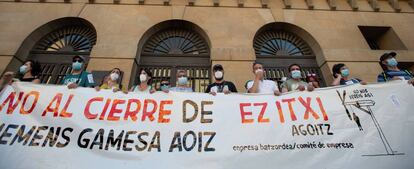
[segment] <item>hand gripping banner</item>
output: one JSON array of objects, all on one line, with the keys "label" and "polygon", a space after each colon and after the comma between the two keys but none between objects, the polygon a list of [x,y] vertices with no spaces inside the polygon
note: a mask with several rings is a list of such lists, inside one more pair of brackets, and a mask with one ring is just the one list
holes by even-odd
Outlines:
[{"label": "hand gripping banner", "polygon": [[5,169],[50,168],[56,169],[65,168],[123,168],[140,168],[243,169],[259,168],[263,169],[286,168],[292,169],[315,168],[341,169],[346,168],[412,168],[414,164],[414,88],[403,81],[384,84],[356,85],[341,87],[324,88],[313,92],[297,92],[285,94],[281,96],[248,94],[212,95],[201,93],[169,93],[157,92],[153,94],[119,93],[83,88],[70,90],[63,86],[38,85],[27,83],[15,83],[2,91],[0,98],[0,168]]}]

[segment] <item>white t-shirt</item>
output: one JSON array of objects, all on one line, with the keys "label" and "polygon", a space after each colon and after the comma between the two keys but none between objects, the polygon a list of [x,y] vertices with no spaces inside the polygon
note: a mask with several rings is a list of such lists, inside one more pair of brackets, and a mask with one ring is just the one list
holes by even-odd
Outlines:
[{"label": "white t-shirt", "polygon": [[190,87],[172,87],[168,90],[170,91],[179,92],[193,92],[192,88]]},{"label": "white t-shirt", "polygon": [[[263,93],[273,94],[275,90],[276,91],[279,91],[277,84],[273,81],[269,80],[262,80],[264,81],[259,81],[258,93],[260,93],[265,94]],[[248,90],[253,86],[254,82],[253,80],[247,83],[247,88]]]}]

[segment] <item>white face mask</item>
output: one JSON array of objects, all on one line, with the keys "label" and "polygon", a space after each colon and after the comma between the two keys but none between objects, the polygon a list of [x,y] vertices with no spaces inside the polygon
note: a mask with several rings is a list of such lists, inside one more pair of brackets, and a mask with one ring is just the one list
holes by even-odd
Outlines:
[{"label": "white face mask", "polygon": [[145,82],[147,80],[147,76],[144,74],[140,74],[140,80],[141,82]]},{"label": "white face mask", "polygon": [[216,79],[221,80],[223,77],[223,72],[221,71],[216,71],[215,73],[215,77]]},{"label": "white face mask", "polygon": [[178,80],[178,84],[181,85],[186,85],[188,80],[187,77],[179,77]]},{"label": "white face mask", "polygon": [[115,73],[111,73],[110,76],[111,80],[114,81],[118,80],[119,76],[119,74]]},{"label": "white face mask", "polygon": [[259,72],[263,72],[263,69],[256,69],[255,73]]}]

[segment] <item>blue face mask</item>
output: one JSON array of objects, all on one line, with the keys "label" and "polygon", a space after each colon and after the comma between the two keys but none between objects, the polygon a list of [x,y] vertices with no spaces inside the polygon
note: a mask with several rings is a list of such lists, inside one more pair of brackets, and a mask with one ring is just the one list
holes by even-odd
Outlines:
[{"label": "blue face mask", "polygon": [[301,71],[297,70],[294,70],[291,72],[292,78],[297,79],[301,78],[302,76],[301,75]]},{"label": "blue face mask", "polygon": [[341,76],[344,77],[350,76],[349,75],[349,69],[343,69],[341,72]]},{"label": "blue face mask", "polygon": [[186,85],[188,81],[187,77],[179,77],[178,80],[178,84],[181,85]]},{"label": "blue face mask", "polygon": [[27,71],[27,67],[28,68],[26,65],[22,65],[19,69],[19,73],[24,75]]},{"label": "blue face mask", "polygon": [[165,91],[169,89],[169,86],[167,85],[162,85],[161,88],[162,91]]},{"label": "blue face mask", "polygon": [[72,69],[75,70],[80,70],[82,67],[82,63],[78,62],[74,62],[73,64],[72,62]]},{"label": "blue face mask", "polygon": [[397,60],[394,58],[389,58],[391,59],[387,59],[387,65],[391,67],[397,66],[398,64]]}]

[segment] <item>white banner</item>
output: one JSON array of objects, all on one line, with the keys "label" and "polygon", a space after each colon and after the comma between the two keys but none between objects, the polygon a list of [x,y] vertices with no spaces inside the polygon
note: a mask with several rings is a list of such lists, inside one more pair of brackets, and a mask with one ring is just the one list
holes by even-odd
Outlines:
[{"label": "white banner", "polygon": [[104,91],[97,92],[93,89],[82,88],[70,90],[63,86],[38,85],[27,83],[16,83],[2,91],[0,99],[0,169],[57,168],[98,168],[165,168],[218,169],[287,168],[292,169],[315,168],[337,169],[362,168],[414,168],[414,115],[412,109],[414,102],[414,87],[402,81],[386,84],[358,85],[343,87],[322,89],[312,92],[298,92],[286,94],[281,96],[236,94],[214,96],[202,93],[167,93],[141,94]]}]

